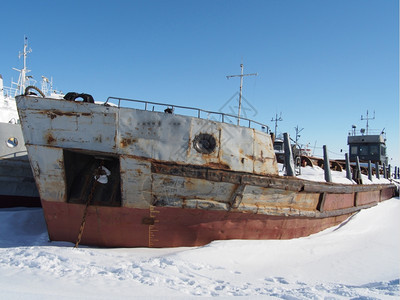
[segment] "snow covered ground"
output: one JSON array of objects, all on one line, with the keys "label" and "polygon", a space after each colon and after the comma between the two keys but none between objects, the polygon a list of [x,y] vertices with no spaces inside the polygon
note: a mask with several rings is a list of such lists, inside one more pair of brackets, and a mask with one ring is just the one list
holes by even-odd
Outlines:
[{"label": "snow covered ground", "polygon": [[[296,176],[297,178],[309,180],[314,181],[325,182],[325,178],[324,169],[317,166],[310,167],[309,165],[305,167],[301,167],[301,174]],[[347,184],[356,184],[356,182],[352,180],[347,179],[345,171],[337,171],[331,170],[332,182],[336,183]],[[361,174],[363,184],[387,184],[391,182],[387,179],[386,179],[381,175],[379,179],[374,175],[370,181],[367,175]],[[286,174],[283,164],[278,163],[278,167],[279,173],[282,177]]]},{"label": "snow covered ground", "polygon": [[339,226],[308,237],[290,240],[246,241],[241,240],[217,241],[202,247],[157,249],[138,248],[132,249],[107,249],[83,247],[74,250],[72,243],[48,241],[46,227],[41,209],[16,208],[12,209],[0,209],[0,299],[124,299],[128,298],[151,299],[195,299],[199,297],[224,299],[234,297],[240,299],[400,299],[400,198],[393,198],[369,209],[361,211]]}]

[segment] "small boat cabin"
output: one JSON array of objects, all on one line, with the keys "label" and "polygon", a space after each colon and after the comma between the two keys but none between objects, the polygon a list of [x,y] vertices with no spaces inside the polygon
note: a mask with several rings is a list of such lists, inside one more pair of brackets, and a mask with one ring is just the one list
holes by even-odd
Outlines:
[{"label": "small boat cabin", "polygon": [[388,164],[388,158],[386,154],[386,146],[385,142],[386,140],[382,134],[377,135],[348,135],[348,141],[350,157],[350,162],[355,162],[358,155],[360,162],[366,162],[370,161],[373,162],[377,162],[380,164]]}]

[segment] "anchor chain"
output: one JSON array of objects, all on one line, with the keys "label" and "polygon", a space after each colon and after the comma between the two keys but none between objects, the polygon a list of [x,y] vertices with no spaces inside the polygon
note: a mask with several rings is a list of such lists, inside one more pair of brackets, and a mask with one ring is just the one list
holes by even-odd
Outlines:
[{"label": "anchor chain", "polygon": [[102,166],[104,165],[104,161],[101,161],[100,165],[99,166],[95,171],[95,179],[93,184],[89,195],[87,199],[81,224],[77,240],[76,241],[74,248],[78,248],[78,246],[81,240],[83,233],[86,221],[87,211],[88,213],[88,208],[93,198],[94,194],[100,175],[102,175],[103,171],[102,170]]}]

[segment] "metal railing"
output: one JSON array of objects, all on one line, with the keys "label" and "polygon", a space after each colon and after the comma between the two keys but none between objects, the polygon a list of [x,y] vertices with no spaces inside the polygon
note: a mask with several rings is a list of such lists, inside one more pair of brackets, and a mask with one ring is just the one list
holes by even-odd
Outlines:
[{"label": "metal railing", "polygon": [[[114,100],[118,101],[118,107],[121,108],[121,102],[126,101],[130,102],[143,104],[145,108],[138,108],[143,110],[148,111],[149,105],[153,105],[152,111],[154,111],[154,105],[162,107],[166,109],[171,109],[173,112],[176,108],[195,112],[197,118],[205,119],[219,122],[224,123],[229,123],[233,124],[233,122],[229,119],[233,119],[237,122],[239,118],[237,116],[225,113],[219,112],[210,111],[197,108],[177,105],[147,101],[132,99],[116,97],[108,97],[104,105],[108,104],[110,100]],[[249,119],[242,117],[241,116],[239,122],[242,121],[248,122],[248,128],[255,128],[255,125],[259,125],[262,131],[269,132],[269,126],[265,124]],[[220,120],[214,118],[210,118],[210,115],[216,115],[220,116]],[[204,114],[207,114],[207,118],[204,117]]]},{"label": "metal railing", "polygon": [[353,129],[348,131],[348,136],[355,136],[372,135],[383,135],[385,139],[386,137],[386,133],[384,129],[383,130],[375,129],[369,129],[367,134],[364,128],[364,131],[356,131],[355,128]]},{"label": "metal railing", "polygon": [[15,96],[17,96],[19,91],[18,89],[10,87],[3,87],[3,93],[5,98],[8,98],[8,100],[14,100]]}]

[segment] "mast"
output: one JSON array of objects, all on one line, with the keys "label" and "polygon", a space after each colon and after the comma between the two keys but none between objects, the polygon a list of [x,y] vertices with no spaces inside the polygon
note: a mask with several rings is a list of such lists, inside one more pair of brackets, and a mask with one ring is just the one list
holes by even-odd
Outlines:
[{"label": "mast", "polygon": [[23,94],[26,87],[27,77],[27,73],[29,73],[31,71],[27,69],[26,62],[27,58],[27,54],[31,53],[33,51],[30,49],[28,49],[28,44],[27,37],[25,37],[24,40],[24,46],[22,54],[20,51],[19,56],[20,59],[22,55],[23,57],[23,67],[21,70],[14,68],[13,69],[19,72],[20,72],[19,81],[18,79],[17,87],[19,90],[19,94]]},{"label": "mast", "polygon": [[298,143],[298,139],[300,138],[300,134],[299,133],[305,129],[303,128],[299,129],[298,125],[294,128],[296,133],[295,140],[296,146]]},{"label": "mast", "polygon": [[375,109],[374,112],[373,118],[372,116],[370,119],[368,109],[367,112],[366,117],[362,116],[361,115],[361,120],[366,120],[366,133],[368,136],[369,124],[369,120],[374,120],[375,118]]},{"label": "mast", "polygon": [[237,125],[241,124],[240,123],[241,104],[242,93],[243,79],[244,76],[257,76],[258,74],[259,73],[243,74],[243,64],[240,64],[241,70],[241,74],[239,75],[230,75],[226,76],[227,78],[228,79],[232,77],[240,77],[240,87],[239,98],[238,115]]},{"label": "mast", "polygon": [[283,121],[282,117],[281,116],[282,113],[280,113],[279,119],[277,114],[276,112],[275,116],[275,120],[273,117],[271,120],[271,122],[275,122],[275,132],[274,130],[275,137],[276,139],[277,135],[278,121]]}]

